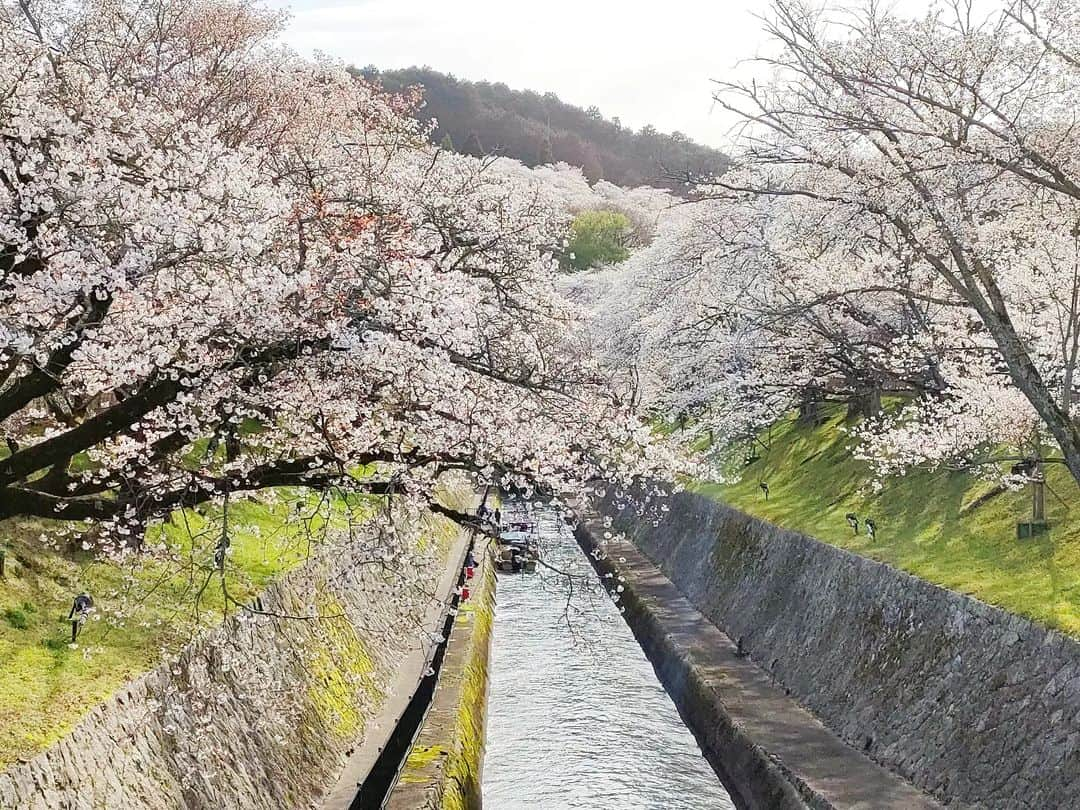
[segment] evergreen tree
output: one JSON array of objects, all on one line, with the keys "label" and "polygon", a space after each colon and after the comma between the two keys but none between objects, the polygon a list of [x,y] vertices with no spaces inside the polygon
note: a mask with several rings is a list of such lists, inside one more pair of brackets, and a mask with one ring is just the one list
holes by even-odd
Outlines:
[{"label": "evergreen tree", "polygon": [[440,148],[445,151],[451,152],[454,151],[454,145],[449,131],[443,135],[440,144]]},{"label": "evergreen tree", "polygon": [[462,151],[466,154],[481,158],[485,153],[478,135],[475,131],[471,131],[465,141]]},{"label": "evergreen tree", "polygon": [[537,153],[537,165],[547,165],[555,162],[550,136],[545,134],[540,138]]}]

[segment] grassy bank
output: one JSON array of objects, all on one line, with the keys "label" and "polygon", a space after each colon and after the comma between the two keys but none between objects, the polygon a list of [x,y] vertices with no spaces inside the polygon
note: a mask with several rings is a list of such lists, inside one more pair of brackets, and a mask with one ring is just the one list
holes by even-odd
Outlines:
[{"label": "grassy bank", "polygon": [[[762,457],[746,466],[733,455],[732,463],[742,472],[736,483],[699,485],[700,490],[755,515],[897,567],[954,590],[962,592],[1080,637],[1080,489],[1065,469],[1058,465],[1048,468],[1047,511],[1051,533],[1033,539],[1017,540],[1016,524],[1030,515],[1029,491],[993,494],[994,484],[962,472],[917,470],[888,482],[882,492],[870,492],[868,466],[851,457],[843,414],[835,413],[820,427],[802,427],[789,418],[773,427],[769,450],[758,450]],[[875,521],[878,536],[854,535],[844,518],[848,511]],[[765,480],[771,492],[767,501],[758,485]]]},{"label": "grassy bank", "polygon": [[[219,624],[227,607],[220,576],[212,576],[214,546],[221,530],[219,510],[208,508],[175,513],[169,522],[148,532],[147,544],[158,548],[153,558],[127,564],[103,561],[65,542],[50,544],[52,526],[39,523],[0,522],[0,543],[7,546],[7,574],[0,582],[0,768],[43,750],[73,728],[88,710],[115,692],[122,684],[153,667],[166,652],[178,649],[202,629]],[[237,500],[229,509],[230,549],[224,581],[232,598],[248,602],[274,577],[300,564],[327,527],[363,513],[363,503],[320,502],[319,497],[299,490],[280,490],[269,498]],[[97,613],[84,627],[76,647],[71,647],[68,615],[73,597],[84,590],[93,595]]]}]

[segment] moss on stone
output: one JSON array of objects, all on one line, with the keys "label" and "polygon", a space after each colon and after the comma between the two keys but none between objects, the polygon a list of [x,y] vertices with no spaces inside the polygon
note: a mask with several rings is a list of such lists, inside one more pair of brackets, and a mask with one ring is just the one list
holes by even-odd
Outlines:
[{"label": "moss on stone", "polygon": [[[0,521],[0,547],[6,550],[6,576],[0,580],[0,614],[8,610],[22,611],[15,623],[0,616],[0,756],[0,769],[43,751],[71,732],[86,713],[160,662],[161,652],[176,653],[200,633],[220,624],[225,611],[222,587],[191,588],[192,575],[205,576],[215,548],[205,541],[214,531],[221,509],[208,504],[174,513],[171,519],[147,530],[146,545],[168,550],[161,558],[142,557],[118,564],[61,541],[60,524],[47,521],[12,519]],[[306,559],[306,527],[293,520],[296,503],[317,504],[316,496],[285,488],[272,497],[236,500],[230,508],[230,561],[225,575],[231,597],[247,602],[265,590],[274,579],[298,566]],[[85,590],[97,600],[97,614],[81,631],[78,649],[69,649],[70,625],[66,619],[74,595]]]},{"label": "moss on stone", "polygon": [[447,748],[438,744],[431,746],[414,746],[410,752],[398,781],[405,784],[418,784],[428,781],[429,775],[428,769],[435,763],[448,754]]},{"label": "moss on stone", "polygon": [[[455,541],[460,535],[461,529],[456,522],[446,517],[427,512],[422,519],[415,543],[418,551],[425,552],[434,547],[443,557],[449,551]],[[471,490],[460,487],[440,487],[437,494],[438,501],[447,507],[462,512],[469,512],[472,500]]]},{"label": "moss on stone", "polygon": [[423,728],[407,759],[389,806],[393,808],[417,808],[456,810],[473,810],[481,806],[481,787],[480,778],[483,754],[490,640],[494,616],[495,574],[489,560],[485,559],[473,584],[473,597],[459,606],[434,703]]},{"label": "moss on stone", "polygon": [[460,620],[463,616],[472,623],[470,649],[462,681],[454,739],[446,766],[446,782],[441,804],[442,810],[470,810],[481,806],[481,783],[480,779],[484,744],[490,638],[494,615],[495,578],[493,567],[489,563],[483,566],[483,580],[476,599],[464,607]]},{"label": "moss on stone", "polygon": [[[370,605],[357,590],[335,592],[327,579],[339,570],[337,558],[319,558],[309,570],[274,583],[274,564],[284,569],[303,558],[306,541],[274,523],[294,510],[253,502],[232,514],[239,519],[233,564],[230,591],[245,598],[262,590],[268,609],[282,615],[320,618],[256,623],[253,636],[292,686],[283,692],[261,696],[285,710],[291,724],[285,740],[270,739],[253,715],[262,705],[246,702],[247,684],[227,675],[221,683],[234,687],[234,696],[220,709],[232,724],[215,727],[215,734],[232,735],[235,759],[252,765],[235,787],[249,788],[248,777],[286,801],[285,806],[306,805],[325,788],[326,773],[351,744],[357,744],[366,722],[384,702],[386,681],[411,642],[406,631],[389,637],[381,631],[420,622],[425,606],[424,600],[392,590]],[[8,549],[8,577],[0,581],[0,612],[16,607],[27,616],[28,630],[17,630],[0,615],[0,661],[15,688],[0,696],[0,727],[12,731],[8,709],[17,698],[18,720],[55,714],[55,701],[20,699],[51,687],[54,681],[17,657],[29,651],[51,656],[63,682],[75,690],[88,684],[82,673],[92,666],[107,665],[110,677],[118,673],[114,651],[130,648],[147,656],[138,662],[152,667],[158,648],[148,650],[153,629],[134,622],[111,629],[100,640],[90,624],[85,638],[104,643],[106,654],[86,658],[68,650],[66,639],[54,632],[35,645],[5,646],[20,633],[45,633],[45,620],[61,624],[72,593],[88,583],[87,572],[95,574],[87,589],[95,594],[119,591],[125,569],[95,561],[76,551],[53,551],[36,538],[45,528],[31,527],[17,537],[0,526],[0,540]],[[111,787],[98,784],[89,769],[74,783],[65,764],[70,752],[101,751],[97,742],[113,733],[112,713],[124,720],[137,711],[146,736],[120,746],[114,756],[137,763],[140,776],[124,784],[125,796],[146,799],[148,806],[161,806],[157,791],[171,797],[181,790],[184,803],[204,806],[209,790],[220,790],[206,781],[180,789],[171,768],[180,749],[170,732],[161,733],[160,718],[140,705],[145,698],[159,700],[187,686],[193,662],[204,650],[198,643],[182,651],[179,664],[150,675],[145,693],[137,690],[91,722],[88,733],[74,737],[71,747],[47,754],[43,770],[35,768],[33,782],[16,787],[35,792],[53,790],[66,801],[77,795],[97,806]],[[434,540],[449,551],[453,540],[461,537],[446,520],[428,516],[422,521]],[[438,576],[449,555],[430,553],[415,571],[424,586]],[[209,521],[203,508],[170,525],[204,531]],[[217,678],[220,660],[211,652],[199,670]],[[412,521],[404,528],[415,537],[422,524]],[[41,733],[55,734],[57,728],[40,722]],[[166,525],[157,538],[171,539],[172,528]],[[432,762],[440,751],[417,752]],[[171,582],[162,580],[161,593],[171,594]],[[197,740],[197,729],[183,728],[183,733]],[[210,627],[220,615],[203,618]],[[83,694],[96,702],[108,696]],[[246,793],[242,806],[254,806]],[[0,740],[0,760],[6,753]],[[349,620],[362,618],[357,627]]]},{"label": "moss on stone", "polygon": [[362,641],[345,615],[345,608],[333,594],[322,592],[317,601],[319,615],[327,617],[319,620],[319,626],[308,651],[309,672],[308,698],[322,725],[341,739],[351,739],[362,728],[365,717],[357,690],[358,683],[369,698],[374,699],[380,691],[374,677],[374,664]]},{"label": "moss on stone", "polygon": [[458,534],[458,526],[448,519],[433,515],[426,515],[422,521],[416,540],[416,547],[418,551],[423,552],[429,551],[434,547],[441,556],[445,556]]}]

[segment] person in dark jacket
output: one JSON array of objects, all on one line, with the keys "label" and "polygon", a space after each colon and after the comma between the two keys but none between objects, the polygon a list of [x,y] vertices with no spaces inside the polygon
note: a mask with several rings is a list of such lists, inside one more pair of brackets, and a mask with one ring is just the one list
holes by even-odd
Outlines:
[{"label": "person in dark jacket", "polygon": [[71,621],[72,630],[71,643],[75,643],[82,626],[85,622],[93,608],[93,600],[91,596],[84,592],[75,597],[71,610],[69,612],[68,620]]}]

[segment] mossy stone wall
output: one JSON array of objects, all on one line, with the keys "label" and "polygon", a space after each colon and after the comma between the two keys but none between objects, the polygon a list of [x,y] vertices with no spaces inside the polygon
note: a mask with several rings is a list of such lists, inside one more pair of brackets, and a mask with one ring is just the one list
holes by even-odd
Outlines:
[{"label": "mossy stone wall", "polygon": [[664,571],[697,609],[748,651],[750,657],[850,744],[946,803],[992,809],[1075,807],[1080,795],[1080,643],[1062,634],[887,566],[751,517],[711,499],[687,492],[640,508],[628,493],[609,491],[599,508]]},{"label": "mossy stone wall", "polygon": [[471,598],[459,606],[431,707],[387,805],[387,810],[478,810],[482,805],[481,776],[484,749],[489,655],[495,604],[495,573],[489,554],[479,555],[481,564],[470,584]]},{"label": "mossy stone wall", "polygon": [[176,658],[152,670],[91,712],[72,733],[47,751],[0,774],[0,807],[4,810],[197,810],[211,807],[226,810],[295,810],[314,806],[335,780],[350,750],[361,740],[366,721],[377,714],[397,666],[418,639],[401,628],[420,626],[445,564],[449,544],[441,540],[458,530],[440,518],[410,527],[416,535],[438,539],[425,544],[429,552],[417,566],[401,572],[371,561],[375,537],[361,537],[325,548],[319,557],[271,586],[262,598],[263,609],[278,617],[242,615],[228,619],[219,629],[193,642]]}]

